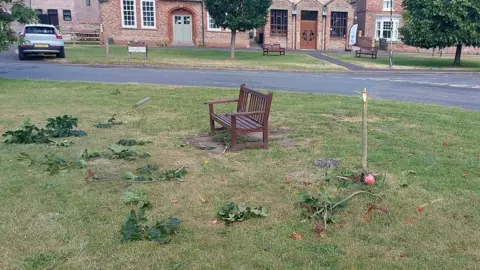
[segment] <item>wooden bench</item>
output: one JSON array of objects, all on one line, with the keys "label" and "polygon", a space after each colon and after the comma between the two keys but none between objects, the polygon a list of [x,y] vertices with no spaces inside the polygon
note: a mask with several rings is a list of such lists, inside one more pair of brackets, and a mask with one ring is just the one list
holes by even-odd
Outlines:
[{"label": "wooden bench", "polygon": [[360,48],[360,50],[356,50],[356,57],[361,57],[361,55],[370,55],[372,59],[377,58],[377,48]]},{"label": "wooden bench", "polygon": [[268,45],[264,45],[263,52],[263,54],[264,56],[269,54],[271,52],[277,52],[281,55],[285,55],[285,48],[282,48],[280,44],[276,44],[270,45],[270,44]]},{"label": "wooden bench", "polygon": [[[238,99],[210,101],[206,103],[209,105],[210,123],[210,135],[214,135],[215,131],[228,129],[231,133],[231,150],[236,151],[246,147],[262,147],[267,150],[268,148],[268,122],[272,98],[272,93],[264,94],[246,87],[244,83],[240,87],[239,95]],[[253,132],[263,132],[263,140],[262,142],[237,145],[237,137],[242,134],[252,133]],[[225,103],[237,103],[237,107],[236,112],[227,114],[218,114],[214,112],[214,104],[223,104]],[[215,128],[215,121],[223,127],[221,128]]]}]

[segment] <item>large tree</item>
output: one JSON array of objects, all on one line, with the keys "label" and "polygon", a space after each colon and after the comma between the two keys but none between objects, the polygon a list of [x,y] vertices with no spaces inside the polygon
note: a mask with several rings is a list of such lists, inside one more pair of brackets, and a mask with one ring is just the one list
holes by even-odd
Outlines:
[{"label": "large tree", "polygon": [[37,21],[37,17],[34,10],[28,7],[20,0],[0,0],[0,51],[4,51],[8,49],[14,43],[18,42],[18,37],[16,33],[11,28],[11,22],[17,21],[24,24]]},{"label": "large tree", "polygon": [[472,46],[476,47],[480,46],[480,0],[403,0],[403,7],[408,12],[408,17],[403,28],[399,30],[403,36],[402,40],[405,44],[428,49],[437,47],[441,49],[452,46],[456,46],[456,53],[454,63],[455,66],[459,66],[461,62],[462,46]]},{"label": "large tree", "polygon": [[206,8],[210,15],[217,25],[231,30],[231,55],[230,59],[235,60],[235,48],[236,32],[242,32],[265,26],[269,8],[272,4],[272,0],[205,0]]}]

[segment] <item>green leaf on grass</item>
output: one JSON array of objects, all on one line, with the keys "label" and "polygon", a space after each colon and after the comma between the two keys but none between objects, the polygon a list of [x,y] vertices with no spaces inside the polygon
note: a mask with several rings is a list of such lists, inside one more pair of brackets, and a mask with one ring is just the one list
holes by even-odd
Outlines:
[{"label": "green leaf on grass", "polygon": [[218,212],[218,216],[223,220],[228,223],[236,222],[240,222],[253,217],[264,217],[268,216],[265,209],[262,207],[251,207],[239,206],[234,202],[229,203],[229,204],[222,206]]},{"label": "green leaf on grass", "polygon": [[101,154],[99,152],[93,151],[86,149],[85,149],[81,156],[82,159],[87,160],[95,158],[101,157]]},{"label": "green leaf on grass", "polygon": [[124,173],[123,178],[127,180],[135,180],[136,178],[135,174],[132,172],[128,171]]},{"label": "green leaf on grass", "polygon": [[[139,189],[133,192],[131,191],[124,193],[124,201],[129,204],[138,204],[138,216],[136,211],[132,209],[121,229],[122,238],[122,242],[146,240],[153,241],[163,244],[169,243],[171,240],[170,236],[178,232],[179,227],[182,222],[179,218],[174,217],[161,221],[157,221],[154,226],[151,227],[147,225],[148,220],[147,219],[146,210],[150,208],[151,204],[146,195],[144,190]],[[145,207],[148,203],[149,207]]]},{"label": "green leaf on grass", "polygon": [[50,136],[55,138],[75,136],[75,137],[82,136],[87,136],[86,132],[79,130],[74,130],[74,128],[78,127],[78,118],[68,115],[60,116],[53,118],[48,118],[47,121],[46,129]]},{"label": "green leaf on grass", "polygon": [[81,169],[82,169],[88,166],[87,162],[85,160],[81,159],[79,161],[78,159],[75,163],[76,168]]},{"label": "green leaf on grass", "polygon": [[131,139],[120,139],[116,144],[124,146],[144,145],[146,144],[153,143],[150,141],[146,141]]}]

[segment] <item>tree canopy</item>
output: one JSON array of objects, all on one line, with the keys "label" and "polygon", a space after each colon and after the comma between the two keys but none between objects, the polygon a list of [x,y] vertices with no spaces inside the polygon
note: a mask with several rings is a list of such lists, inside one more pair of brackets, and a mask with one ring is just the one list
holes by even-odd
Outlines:
[{"label": "tree canopy", "polygon": [[18,41],[18,38],[16,34],[11,28],[11,22],[17,21],[24,24],[36,21],[37,17],[34,10],[28,7],[20,0],[0,0],[0,51],[8,50],[10,46]]},{"label": "tree canopy", "polygon": [[237,32],[243,32],[265,26],[268,12],[273,0],[231,0],[227,1],[223,0],[205,0],[206,8],[210,15],[217,25],[231,30],[231,59],[235,58],[234,49],[235,51],[235,38]]},{"label": "tree canopy", "polygon": [[438,48],[442,49],[447,47],[456,46],[457,48],[454,63],[454,65],[460,65],[462,46],[472,46],[476,47],[480,46],[480,0],[403,0],[403,6],[408,14],[404,27],[399,31],[403,36],[402,41],[408,45],[427,49],[434,48]]}]

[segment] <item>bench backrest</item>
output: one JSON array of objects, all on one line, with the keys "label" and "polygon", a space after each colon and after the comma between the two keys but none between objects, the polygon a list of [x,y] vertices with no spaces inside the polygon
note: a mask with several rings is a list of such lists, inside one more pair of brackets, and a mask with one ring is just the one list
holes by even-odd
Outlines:
[{"label": "bench backrest", "polygon": [[373,47],[369,48],[371,47],[362,47],[361,46],[360,51],[365,52],[376,52],[377,50],[377,48]]},{"label": "bench backrest", "polygon": [[268,122],[270,110],[272,99],[272,93],[264,94],[254,90],[246,87],[243,83],[240,88],[239,99],[237,108],[237,112],[253,112],[264,111],[266,114],[261,114],[250,116],[249,117],[255,121],[261,124]]}]

